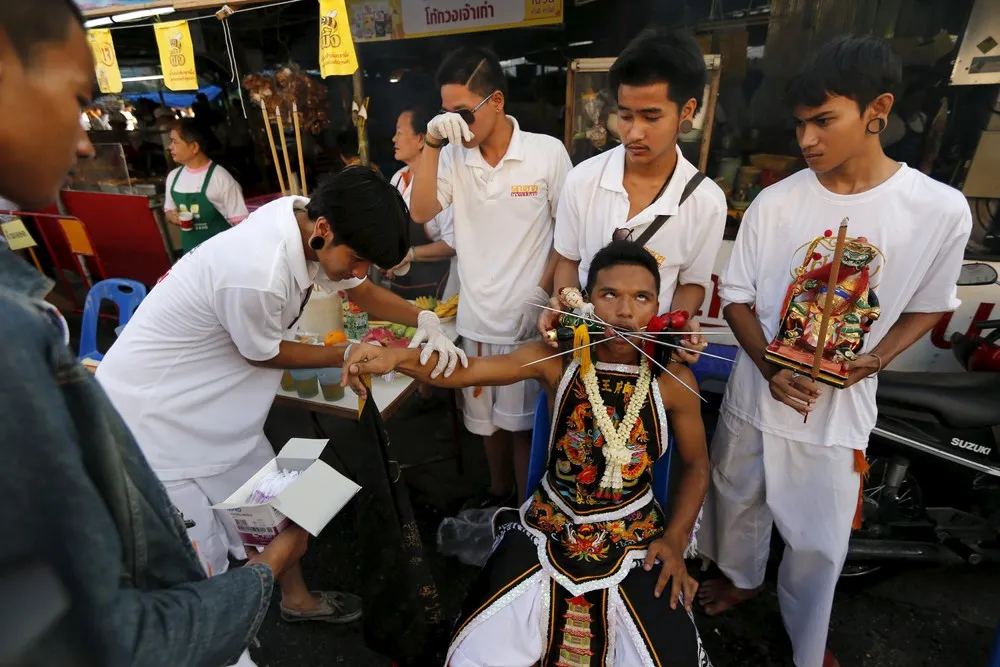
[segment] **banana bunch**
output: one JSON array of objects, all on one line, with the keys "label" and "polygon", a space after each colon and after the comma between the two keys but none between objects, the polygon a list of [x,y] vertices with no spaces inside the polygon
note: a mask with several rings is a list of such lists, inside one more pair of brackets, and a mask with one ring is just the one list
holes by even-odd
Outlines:
[{"label": "banana bunch", "polygon": [[453,317],[457,314],[459,295],[457,294],[446,301],[439,303],[434,309],[435,314],[440,318]]},{"label": "banana bunch", "polygon": [[434,310],[438,305],[438,301],[436,298],[428,296],[421,296],[414,299],[414,305],[423,310]]}]

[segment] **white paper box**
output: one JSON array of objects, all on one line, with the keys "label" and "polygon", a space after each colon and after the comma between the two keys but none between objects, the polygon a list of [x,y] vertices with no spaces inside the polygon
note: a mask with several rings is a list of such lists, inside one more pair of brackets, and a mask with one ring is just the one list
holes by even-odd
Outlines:
[{"label": "white paper box", "polygon": [[[315,537],[361,488],[318,458],[329,440],[294,438],[288,441],[275,458],[271,460],[224,502],[214,505],[212,509],[225,510],[234,520],[243,544],[253,546],[264,546],[293,521]],[[299,471],[299,475],[284,491],[267,503],[255,504],[246,501],[263,475],[282,469]]]}]

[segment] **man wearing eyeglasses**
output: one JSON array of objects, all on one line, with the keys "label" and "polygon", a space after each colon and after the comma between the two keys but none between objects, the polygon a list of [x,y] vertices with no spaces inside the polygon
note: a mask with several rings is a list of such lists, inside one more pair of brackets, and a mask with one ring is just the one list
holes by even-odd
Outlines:
[{"label": "man wearing eyeglasses", "polygon": [[[505,114],[506,80],[496,55],[485,49],[467,48],[451,53],[437,72],[444,109],[430,122],[411,198],[411,216],[416,223],[426,223],[448,206],[452,206],[459,281],[462,287],[456,325],[468,355],[485,356],[507,354],[518,344],[535,337],[538,306],[548,303],[555,264],[552,242],[556,206],[571,162],[563,145],[553,137],[522,131],[514,118]],[[505,387],[469,388],[464,395],[465,425],[472,432],[483,436],[491,475],[490,491],[474,503],[484,507],[515,503],[514,488],[523,496],[530,452],[530,437],[539,385],[533,380]],[[512,484],[509,461],[513,450],[516,487]]]},{"label": "man wearing eyeglasses", "polygon": [[[609,85],[618,95],[618,116],[622,145],[579,164],[568,176],[556,217],[555,249],[559,255],[551,307],[564,309],[583,302],[579,293],[593,256],[612,240],[630,239],[643,245],[659,263],[661,278],[659,301],[663,310],[686,310],[693,316],[698,312],[711,285],[712,269],[721,244],[727,213],[725,194],[714,182],[708,180],[683,156],[677,144],[679,134],[689,131],[708,78],[703,57],[697,43],[689,36],[650,29],[636,36],[620,55],[609,72]],[[703,336],[693,335],[681,343],[691,350],[676,353],[680,360],[693,363],[705,345]],[[538,315],[538,328],[543,334],[556,326],[557,313],[545,311]],[[685,327],[694,333],[701,329],[692,316]]]}]

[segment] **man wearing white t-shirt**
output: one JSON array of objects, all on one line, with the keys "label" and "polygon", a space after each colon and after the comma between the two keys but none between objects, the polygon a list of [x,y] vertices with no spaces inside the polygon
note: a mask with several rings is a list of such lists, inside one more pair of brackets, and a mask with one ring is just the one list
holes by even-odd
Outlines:
[{"label": "man wearing white t-shirt", "polygon": [[[298,321],[315,284],[324,291],[347,290],[353,301],[377,318],[421,327],[414,340],[427,339],[424,361],[436,350],[442,353],[435,371],[449,373],[464,356],[445,335],[436,316],[363,279],[372,263],[388,268],[397,264],[408,248],[406,207],[397,191],[378,173],[363,167],[349,167],[335,174],[315,191],[312,198],[286,197],[266,205],[229,232],[210,239],[182,258],[149,294],[100,364],[96,376],[123,418],[175,504],[195,525],[189,532],[211,574],[226,571],[228,552],[239,558],[245,554],[231,519],[223,512],[214,513],[210,506],[226,499],[275,454],[262,429],[285,369],[339,367],[343,362],[345,346],[323,347],[292,342]],[[298,565],[281,577],[283,619],[347,622],[360,617],[360,600],[342,593],[308,591]]]},{"label": "man wearing white t-shirt", "polygon": [[204,241],[238,223],[249,215],[240,186],[228,171],[210,159],[204,152],[205,138],[193,120],[187,119],[177,123],[171,131],[169,148],[172,158],[181,166],[171,171],[167,178],[164,211],[168,221],[181,227],[182,251],[187,252]]},{"label": "man wearing white t-shirt", "polygon": [[[628,238],[641,243],[659,263],[661,278],[659,302],[663,311],[684,310],[693,315],[685,329],[698,332],[699,326],[694,319],[710,286],[715,258],[721,243],[727,214],[725,195],[715,183],[704,178],[682,154],[677,144],[678,134],[691,124],[708,77],[698,44],[690,36],[650,29],[637,36],[617,58],[608,75],[611,88],[617,92],[622,145],[579,164],[568,174],[557,212],[554,246],[559,255],[551,306],[563,310],[583,301],[579,294],[594,255],[615,238]],[[705,344],[701,335],[682,342],[692,350],[677,353],[685,361],[694,361]],[[558,312],[544,311],[538,317],[538,328],[543,334],[557,325]]]},{"label": "man wearing white t-shirt", "polygon": [[[506,79],[495,55],[486,49],[465,48],[452,53],[437,71],[444,112],[430,121],[411,197],[411,215],[417,223],[426,223],[448,206],[453,207],[455,246],[461,293],[456,324],[468,355],[484,356],[507,354],[518,344],[535,337],[538,306],[548,303],[556,261],[552,243],[555,210],[571,161],[561,142],[552,137],[522,131],[513,117],[505,115]],[[536,381],[527,381],[504,387],[480,387],[464,390],[465,425],[472,432],[483,436],[491,478],[489,494],[478,501],[481,506],[508,505],[524,497],[535,405],[540,388]],[[512,452],[516,485],[511,485],[510,462]]]},{"label": "man wearing white t-shirt", "polygon": [[[720,287],[724,315],[743,349],[727,386],[720,423],[711,447],[712,481],[698,538],[699,550],[716,562],[727,579],[705,582],[698,596],[707,613],[715,615],[754,595],[763,584],[772,520],[787,545],[778,574],[778,601],[797,667],[829,667],[838,664],[826,643],[835,586],[847,553],[852,524],[856,521],[865,449],[876,420],[877,373],[959,305],[955,288],[971,226],[970,208],[961,193],[885,156],[879,141],[901,77],[901,62],[886,43],[871,37],[841,38],[823,47],[788,85],[788,98],[795,117],[800,148],[810,167],[761,192],[745,215]],[[812,261],[816,267],[832,259],[832,238],[845,216],[853,249],[871,259],[866,276],[880,313],[864,337],[844,389],[823,386],[764,361],[764,351],[778,330],[794,269]]]}]

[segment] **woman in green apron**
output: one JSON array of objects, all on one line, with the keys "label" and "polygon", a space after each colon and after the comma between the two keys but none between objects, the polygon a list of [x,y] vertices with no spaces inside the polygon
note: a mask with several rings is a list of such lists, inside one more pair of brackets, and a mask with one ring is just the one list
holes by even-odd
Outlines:
[{"label": "woman in green apron", "polygon": [[167,195],[164,209],[168,221],[181,227],[181,243],[183,252],[188,252],[196,246],[244,219],[248,214],[240,186],[226,170],[211,160],[202,150],[205,140],[194,121],[184,120],[175,125],[170,134],[170,152],[175,162],[182,165],[170,173],[167,180]]}]

